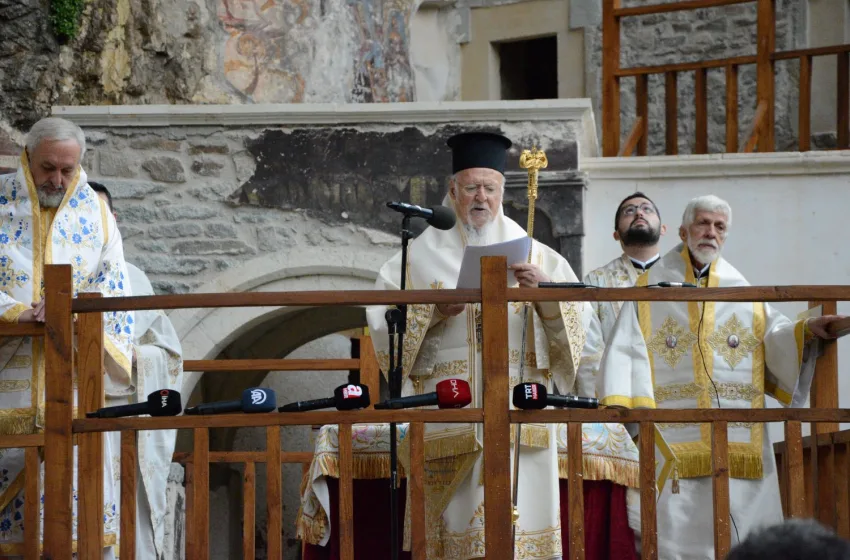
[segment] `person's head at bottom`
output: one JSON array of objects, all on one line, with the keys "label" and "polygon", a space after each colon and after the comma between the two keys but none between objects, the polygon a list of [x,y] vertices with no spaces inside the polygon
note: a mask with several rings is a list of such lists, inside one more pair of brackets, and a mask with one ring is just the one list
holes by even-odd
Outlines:
[{"label": "person's head at bottom", "polygon": [[728,560],[850,560],[850,541],[843,539],[813,519],[788,519],[782,523],[758,529],[749,534],[746,539],[734,547],[727,556]]}]

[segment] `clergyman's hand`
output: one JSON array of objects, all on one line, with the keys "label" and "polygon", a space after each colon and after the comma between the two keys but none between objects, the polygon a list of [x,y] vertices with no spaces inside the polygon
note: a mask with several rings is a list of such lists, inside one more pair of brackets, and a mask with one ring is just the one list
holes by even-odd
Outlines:
[{"label": "clergyman's hand", "polygon": [[465,304],[437,304],[436,308],[439,313],[445,317],[450,317],[455,316],[463,312],[465,308]]},{"label": "clergyman's hand", "polygon": [[[844,315],[827,315],[819,317],[810,318],[806,324],[813,334],[823,339],[832,339],[837,338],[837,334],[831,331],[830,326],[835,322],[848,318]],[[847,333],[838,333],[843,334]]]},{"label": "clergyman's hand", "polygon": [[507,266],[509,270],[513,270],[516,279],[522,287],[536,288],[540,282],[551,282],[550,278],[542,271],[538,265],[530,263],[518,263]]},{"label": "clergyman's hand", "polygon": [[44,304],[44,300],[37,303],[32,303],[32,308],[25,311],[18,317],[18,323],[44,322],[45,318]]}]

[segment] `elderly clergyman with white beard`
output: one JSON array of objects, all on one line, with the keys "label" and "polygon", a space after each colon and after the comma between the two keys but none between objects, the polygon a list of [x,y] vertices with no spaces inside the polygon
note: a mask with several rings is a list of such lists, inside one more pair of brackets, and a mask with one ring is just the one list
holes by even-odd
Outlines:
[{"label": "elderly clergyman with white beard", "polygon": [[[598,397],[603,405],[631,408],[763,408],[767,394],[786,406],[804,401],[812,380],[809,375],[801,375],[804,346],[815,337],[828,338],[827,327],[839,316],[826,316],[793,322],[764,302],[653,302],[643,301],[624,304],[604,353],[597,382]],[[665,485],[657,507],[658,557],[664,560],[714,559],[710,424],[668,424],[658,426],[677,458],[679,493],[672,493],[672,484]],[[743,276],[720,255],[730,227],[732,214],[728,203],[712,195],[694,198],[685,209],[679,233],[682,243],[662,257],[649,271],[638,278],[637,286],[655,285],[660,282],[686,282],[702,287],[736,287],[749,285]],[[734,525],[733,544],[759,526],[781,522],[782,516],[776,464],[770,440],[763,424],[728,424],[731,517]],[[639,496],[630,489],[629,512],[630,524],[639,534],[640,520]]]},{"label": "elderly clergyman with white beard", "polygon": [[[466,245],[485,245],[526,237],[526,231],[503,214],[502,201],[505,183],[503,172],[510,141],[499,134],[467,133],[454,136],[447,142],[453,151],[453,172],[444,204],[454,209],[458,219],[454,228],[448,231],[429,228],[410,244],[407,289],[454,289]],[[461,560],[485,557],[482,464],[482,426],[473,424],[426,424],[426,510],[428,557]],[[409,305],[403,357],[403,395],[432,392],[439,381],[452,378],[467,380],[472,389],[474,407],[482,406],[481,304]],[[561,557],[557,449],[554,430],[545,425],[525,425],[522,431],[520,463],[519,514],[516,543],[516,558],[552,559]],[[542,383],[551,391],[554,383],[564,391],[572,388],[584,341],[582,322],[584,304],[548,302],[536,304],[528,320],[524,380]],[[545,281],[578,281],[566,260],[550,248],[533,241],[531,262],[509,264],[519,285],[532,288]],[[518,384],[523,325],[522,305],[511,304],[508,309],[510,386]],[[383,372],[388,371],[388,340],[384,306],[367,310],[371,335]],[[399,289],[400,252],[382,266],[375,289]]]}]

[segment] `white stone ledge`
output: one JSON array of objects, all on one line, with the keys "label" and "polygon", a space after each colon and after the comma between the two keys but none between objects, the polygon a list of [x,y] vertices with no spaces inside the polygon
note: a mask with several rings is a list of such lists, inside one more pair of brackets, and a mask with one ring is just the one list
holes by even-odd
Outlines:
[{"label": "white stone ledge", "polygon": [[235,105],[134,105],[90,106],[54,106],[52,112],[53,116],[63,117],[82,126],[95,127],[157,127],[193,125],[198,126],[299,125],[380,124],[407,124],[468,122],[479,121],[510,122],[535,121],[561,121],[570,120],[592,122],[592,109],[590,99],[557,99],[552,100],[517,101],[425,102],[357,104],[257,104]]},{"label": "white stone ledge", "polygon": [[727,154],[633,157],[592,157],[580,159],[579,169],[588,174],[590,180],[666,178],[697,178],[751,176],[833,174],[850,174],[850,150],[836,151],[754,153],[750,154],[733,153]]}]

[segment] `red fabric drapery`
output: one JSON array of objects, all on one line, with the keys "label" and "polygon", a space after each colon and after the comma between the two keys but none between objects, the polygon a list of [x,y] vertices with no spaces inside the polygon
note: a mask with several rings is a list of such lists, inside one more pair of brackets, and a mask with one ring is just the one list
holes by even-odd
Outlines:
[{"label": "red fabric drapery", "polygon": [[[634,534],[628,524],[626,504],[626,487],[607,481],[584,481],[585,555],[586,560],[637,560]],[[388,479],[367,480],[359,479],[354,481],[354,555],[356,560],[390,560],[389,535],[389,502]],[[306,545],[304,560],[339,560],[338,506],[339,488],[337,479],[327,478],[331,505],[331,536],[327,546]],[[566,480],[560,480],[560,489],[562,540],[567,555],[568,532],[568,493]],[[403,527],[406,481],[402,481],[399,499],[399,527]],[[410,552],[402,552],[400,560],[411,560]]]}]

